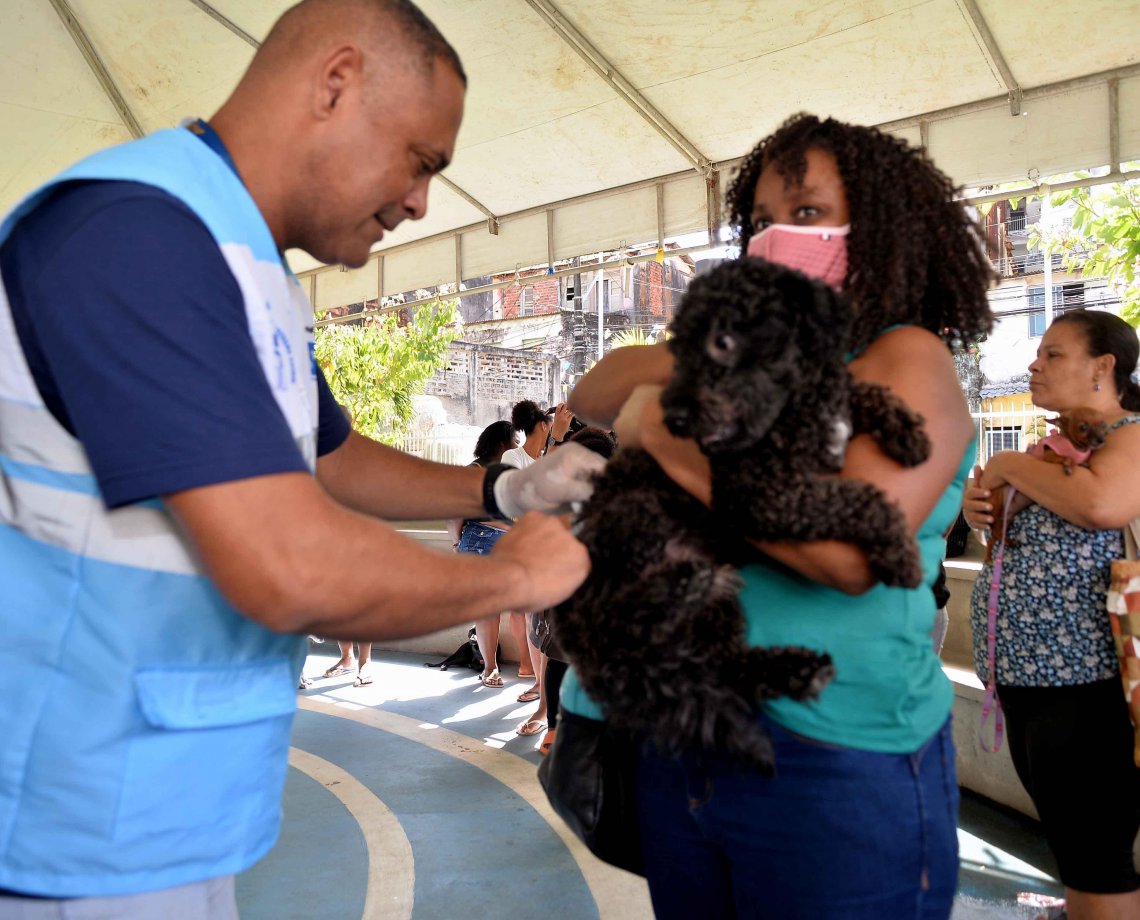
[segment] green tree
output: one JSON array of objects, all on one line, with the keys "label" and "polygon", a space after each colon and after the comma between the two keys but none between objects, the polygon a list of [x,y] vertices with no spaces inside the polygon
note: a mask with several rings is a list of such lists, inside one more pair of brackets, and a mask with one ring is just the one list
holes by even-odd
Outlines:
[{"label": "green tree", "polygon": [[1079,272],[1083,278],[1105,278],[1114,292],[1119,295],[1121,304],[1120,316],[1134,326],[1140,325],[1140,181],[1134,180],[1059,192],[1052,196],[1052,205],[1059,206],[1071,202],[1076,205],[1071,227],[1034,228],[1028,243],[1042,249],[1046,256],[1061,252],[1065,269]]},{"label": "green tree", "polygon": [[421,394],[428,379],[446,363],[448,345],[459,336],[457,299],[415,308],[409,322],[401,326],[396,312],[385,313],[354,322],[325,325],[316,329],[316,358],[337,401],[351,411],[355,429],[368,437],[392,444],[406,431],[413,418],[413,397]]}]

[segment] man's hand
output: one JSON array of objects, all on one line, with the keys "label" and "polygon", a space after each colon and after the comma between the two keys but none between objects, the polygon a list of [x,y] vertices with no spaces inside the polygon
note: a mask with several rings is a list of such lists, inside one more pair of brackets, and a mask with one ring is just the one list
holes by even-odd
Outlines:
[{"label": "man's hand", "polygon": [[514,520],[529,511],[560,513],[572,510],[571,505],[588,499],[593,490],[593,476],[605,466],[605,460],[601,456],[577,444],[569,443],[525,468],[503,472],[494,483],[494,497],[500,512]]},{"label": "man's hand", "polygon": [[567,521],[559,517],[531,512],[524,515],[495,545],[489,559],[518,565],[525,574],[525,592],[530,599],[520,606],[527,610],[538,610],[554,606],[567,598],[585,580],[590,568],[589,556],[584,546],[571,534]]}]

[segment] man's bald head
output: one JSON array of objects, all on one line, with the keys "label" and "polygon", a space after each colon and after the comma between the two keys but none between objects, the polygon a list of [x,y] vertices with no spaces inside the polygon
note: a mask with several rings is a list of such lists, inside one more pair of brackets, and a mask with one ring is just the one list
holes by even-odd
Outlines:
[{"label": "man's bald head", "polygon": [[303,0],[283,14],[273,27],[252,62],[247,76],[255,79],[260,76],[278,73],[292,63],[324,50],[331,43],[350,40],[371,55],[401,59],[421,68],[429,75],[438,60],[445,62],[466,86],[466,75],[456,51],[420,9],[408,0]]},{"label": "man's bald head", "polygon": [[304,0],[279,19],[230,98],[211,120],[280,248],[300,247],[322,261],[357,266],[367,260],[370,248],[403,221],[419,219],[426,213],[429,182],[452,158],[463,111],[466,79],[453,48],[409,0]]}]

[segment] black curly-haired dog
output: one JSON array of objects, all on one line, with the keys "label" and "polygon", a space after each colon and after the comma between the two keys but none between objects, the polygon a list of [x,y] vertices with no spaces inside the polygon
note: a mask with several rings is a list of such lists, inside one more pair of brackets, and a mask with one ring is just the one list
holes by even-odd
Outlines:
[{"label": "black curly-haired dog", "polygon": [[848,440],[853,432],[870,432],[889,456],[912,467],[930,454],[921,419],[881,386],[856,382],[847,371],[845,354],[850,310],[836,292],[795,272],[755,259],[727,262],[691,283],[672,326],[673,377],[661,396],[667,426],[674,434],[694,439],[709,458],[714,477],[712,510],[675,485],[642,449],[621,450],[606,467],[579,518],[579,535],[591,554],[592,570],[584,585],[554,613],[557,634],[587,692],[604,707],[611,722],[647,735],[665,753],[689,749],[725,752],[762,771],[772,768],[772,748],[756,717],[758,703],[784,694],[799,699],[815,696],[834,675],[829,656],[800,648],[751,648],[746,643],[736,567],[753,558],[747,540],[842,540],[863,546],[875,575],[886,584],[916,586],[922,578],[920,559],[900,509],[869,483],[838,478]]}]

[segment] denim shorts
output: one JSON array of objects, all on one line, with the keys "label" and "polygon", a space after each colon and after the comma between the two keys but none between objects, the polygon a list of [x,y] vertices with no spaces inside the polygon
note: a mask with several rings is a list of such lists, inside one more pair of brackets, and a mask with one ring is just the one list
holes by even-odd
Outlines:
[{"label": "denim shorts", "polygon": [[458,549],[461,552],[484,555],[489,553],[497,541],[504,535],[506,531],[477,522],[467,522],[461,533]]},{"label": "denim shorts", "polygon": [[947,920],[952,910],[958,870],[956,822],[958,794],[949,721],[913,754],[891,754],[860,751],[803,738],[761,715],[776,752],[776,773],[769,778],[723,759],[689,756],[671,759],[647,749],[639,757],[637,798],[643,851],[653,905],[658,919],[704,917],[794,920]]}]

